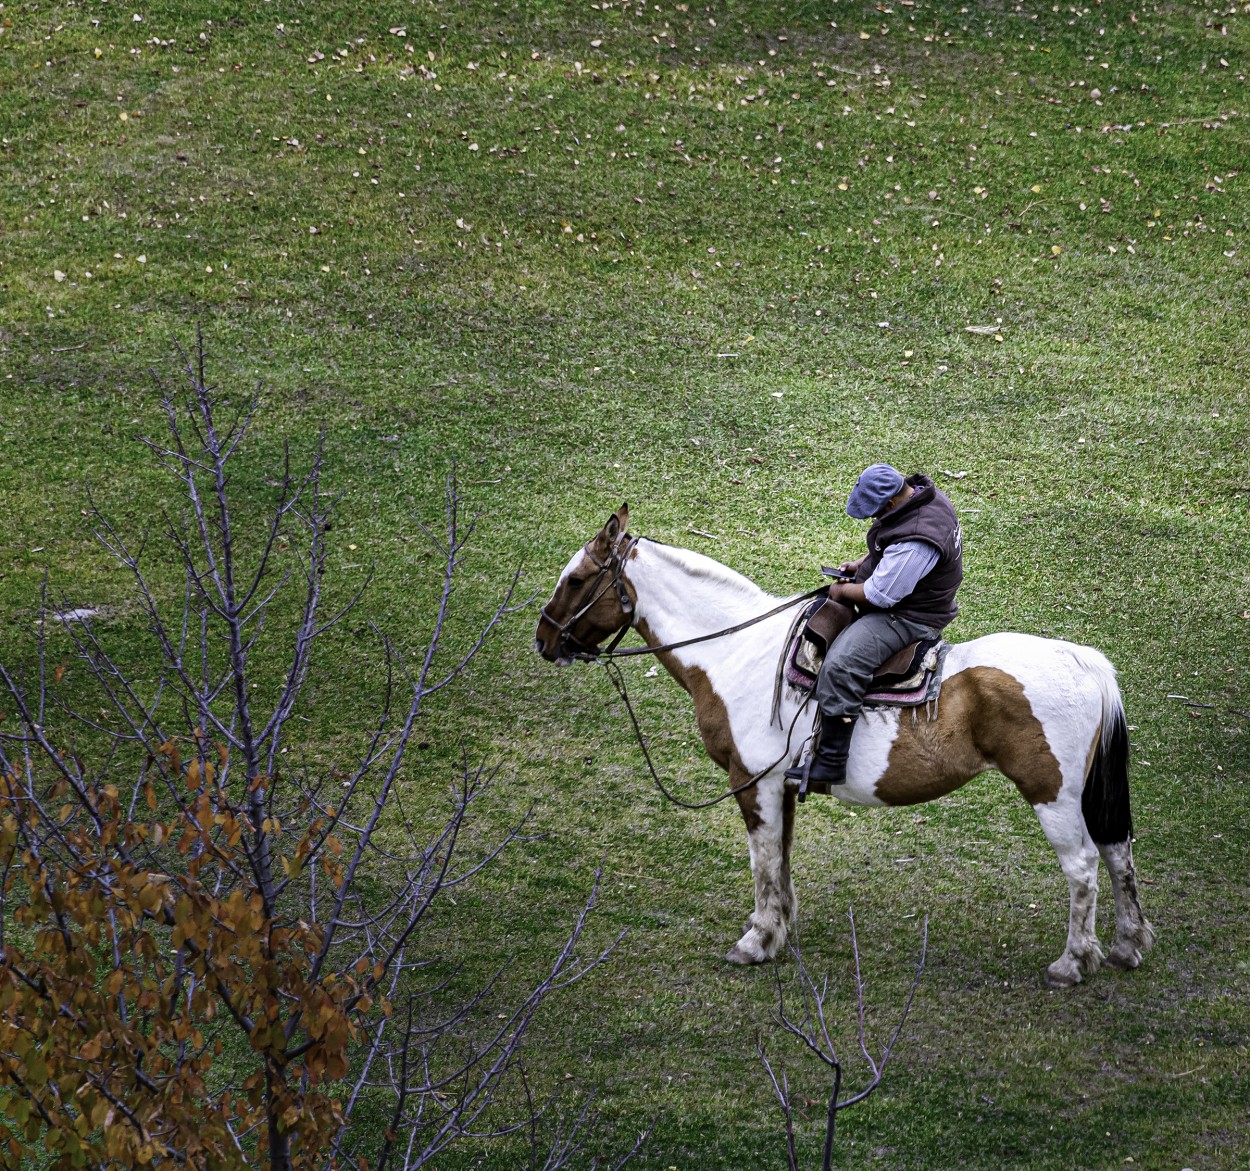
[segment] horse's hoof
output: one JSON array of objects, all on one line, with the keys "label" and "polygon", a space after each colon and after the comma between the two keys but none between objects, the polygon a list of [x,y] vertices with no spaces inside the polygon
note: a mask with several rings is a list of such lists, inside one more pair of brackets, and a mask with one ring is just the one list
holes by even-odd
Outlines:
[{"label": "horse's hoof", "polygon": [[743,966],[749,966],[766,962],[768,957],[762,954],[745,948],[740,940],[730,950],[725,957],[728,962]]},{"label": "horse's hoof", "polygon": [[1142,954],[1136,944],[1130,941],[1123,941],[1116,944],[1106,958],[1104,962],[1107,966],[1122,970],[1134,970],[1141,964]]},{"label": "horse's hoof", "polygon": [[1075,986],[1082,981],[1082,974],[1079,965],[1070,957],[1066,955],[1048,966],[1044,975],[1044,982],[1046,987],[1055,990],[1067,989]]}]

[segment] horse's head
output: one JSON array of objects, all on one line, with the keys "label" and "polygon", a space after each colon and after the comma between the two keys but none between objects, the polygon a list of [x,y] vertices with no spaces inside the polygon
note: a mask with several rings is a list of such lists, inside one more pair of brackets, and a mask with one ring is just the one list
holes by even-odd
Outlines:
[{"label": "horse's head", "polygon": [[604,639],[616,632],[625,630],[632,623],[636,595],[624,575],[626,563],[637,541],[628,535],[628,505],[624,503],[617,512],[611,515],[599,533],[572,557],[562,573],[552,596],[542,610],[536,634],[537,649],[544,659],[566,666],[576,657],[591,657]]}]

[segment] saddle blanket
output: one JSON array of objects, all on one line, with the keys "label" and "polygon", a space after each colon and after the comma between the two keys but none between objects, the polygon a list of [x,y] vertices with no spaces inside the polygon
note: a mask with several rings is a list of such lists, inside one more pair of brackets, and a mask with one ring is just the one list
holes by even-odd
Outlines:
[{"label": "saddle blanket", "polygon": [[[929,639],[913,644],[903,662],[890,661],[874,679],[864,700],[865,706],[918,706],[936,701],[941,687],[941,668],[950,645],[939,639]],[[789,687],[805,694],[814,688],[828,645],[826,638],[808,623],[824,602],[819,599],[815,604],[802,612],[793,627],[783,652],[781,676]]]}]

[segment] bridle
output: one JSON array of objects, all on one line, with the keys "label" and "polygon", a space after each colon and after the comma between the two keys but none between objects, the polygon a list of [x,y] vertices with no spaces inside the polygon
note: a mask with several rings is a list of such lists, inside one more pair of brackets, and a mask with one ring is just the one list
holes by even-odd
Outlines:
[{"label": "bridle", "polygon": [[[545,605],[539,613],[556,629],[560,654],[583,661],[594,661],[605,654],[611,655],[632,626],[633,602],[623,580],[625,563],[641,539],[621,532],[606,561],[600,559],[593,551],[589,542],[583,547],[583,553],[598,568],[598,573],[589,590],[590,599],[562,623],[556,621]],[[616,632],[606,649],[584,643],[575,635],[572,628],[610,589],[615,589],[619,605],[628,619]]]}]

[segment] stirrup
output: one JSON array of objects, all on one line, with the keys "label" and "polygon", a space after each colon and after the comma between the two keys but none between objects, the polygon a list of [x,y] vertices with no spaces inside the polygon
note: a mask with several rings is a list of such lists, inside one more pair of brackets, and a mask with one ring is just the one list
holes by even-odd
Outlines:
[{"label": "stirrup", "polygon": [[783,775],[787,788],[796,787],[799,801],[804,801],[807,793],[811,761],[810,752],[803,764],[793,765],[785,770]]},{"label": "stirrup", "polygon": [[[812,781],[810,775],[814,753],[809,753],[806,761],[802,767],[801,775],[798,779],[797,794],[798,803],[804,802],[809,793],[817,793],[823,795],[832,795],[833,790],[831,782]],[[792,781],[797,779],[788,775],[795,769],[790,769],[785,771],[787,780]]]},{"label": "stirrup", "polygon": [[810,776],[810,767],[811,763],[810,758],[798,791],[798,801],[803,802],[809,792],[828,796],[833,794],[833,782],[813,781]]}]

